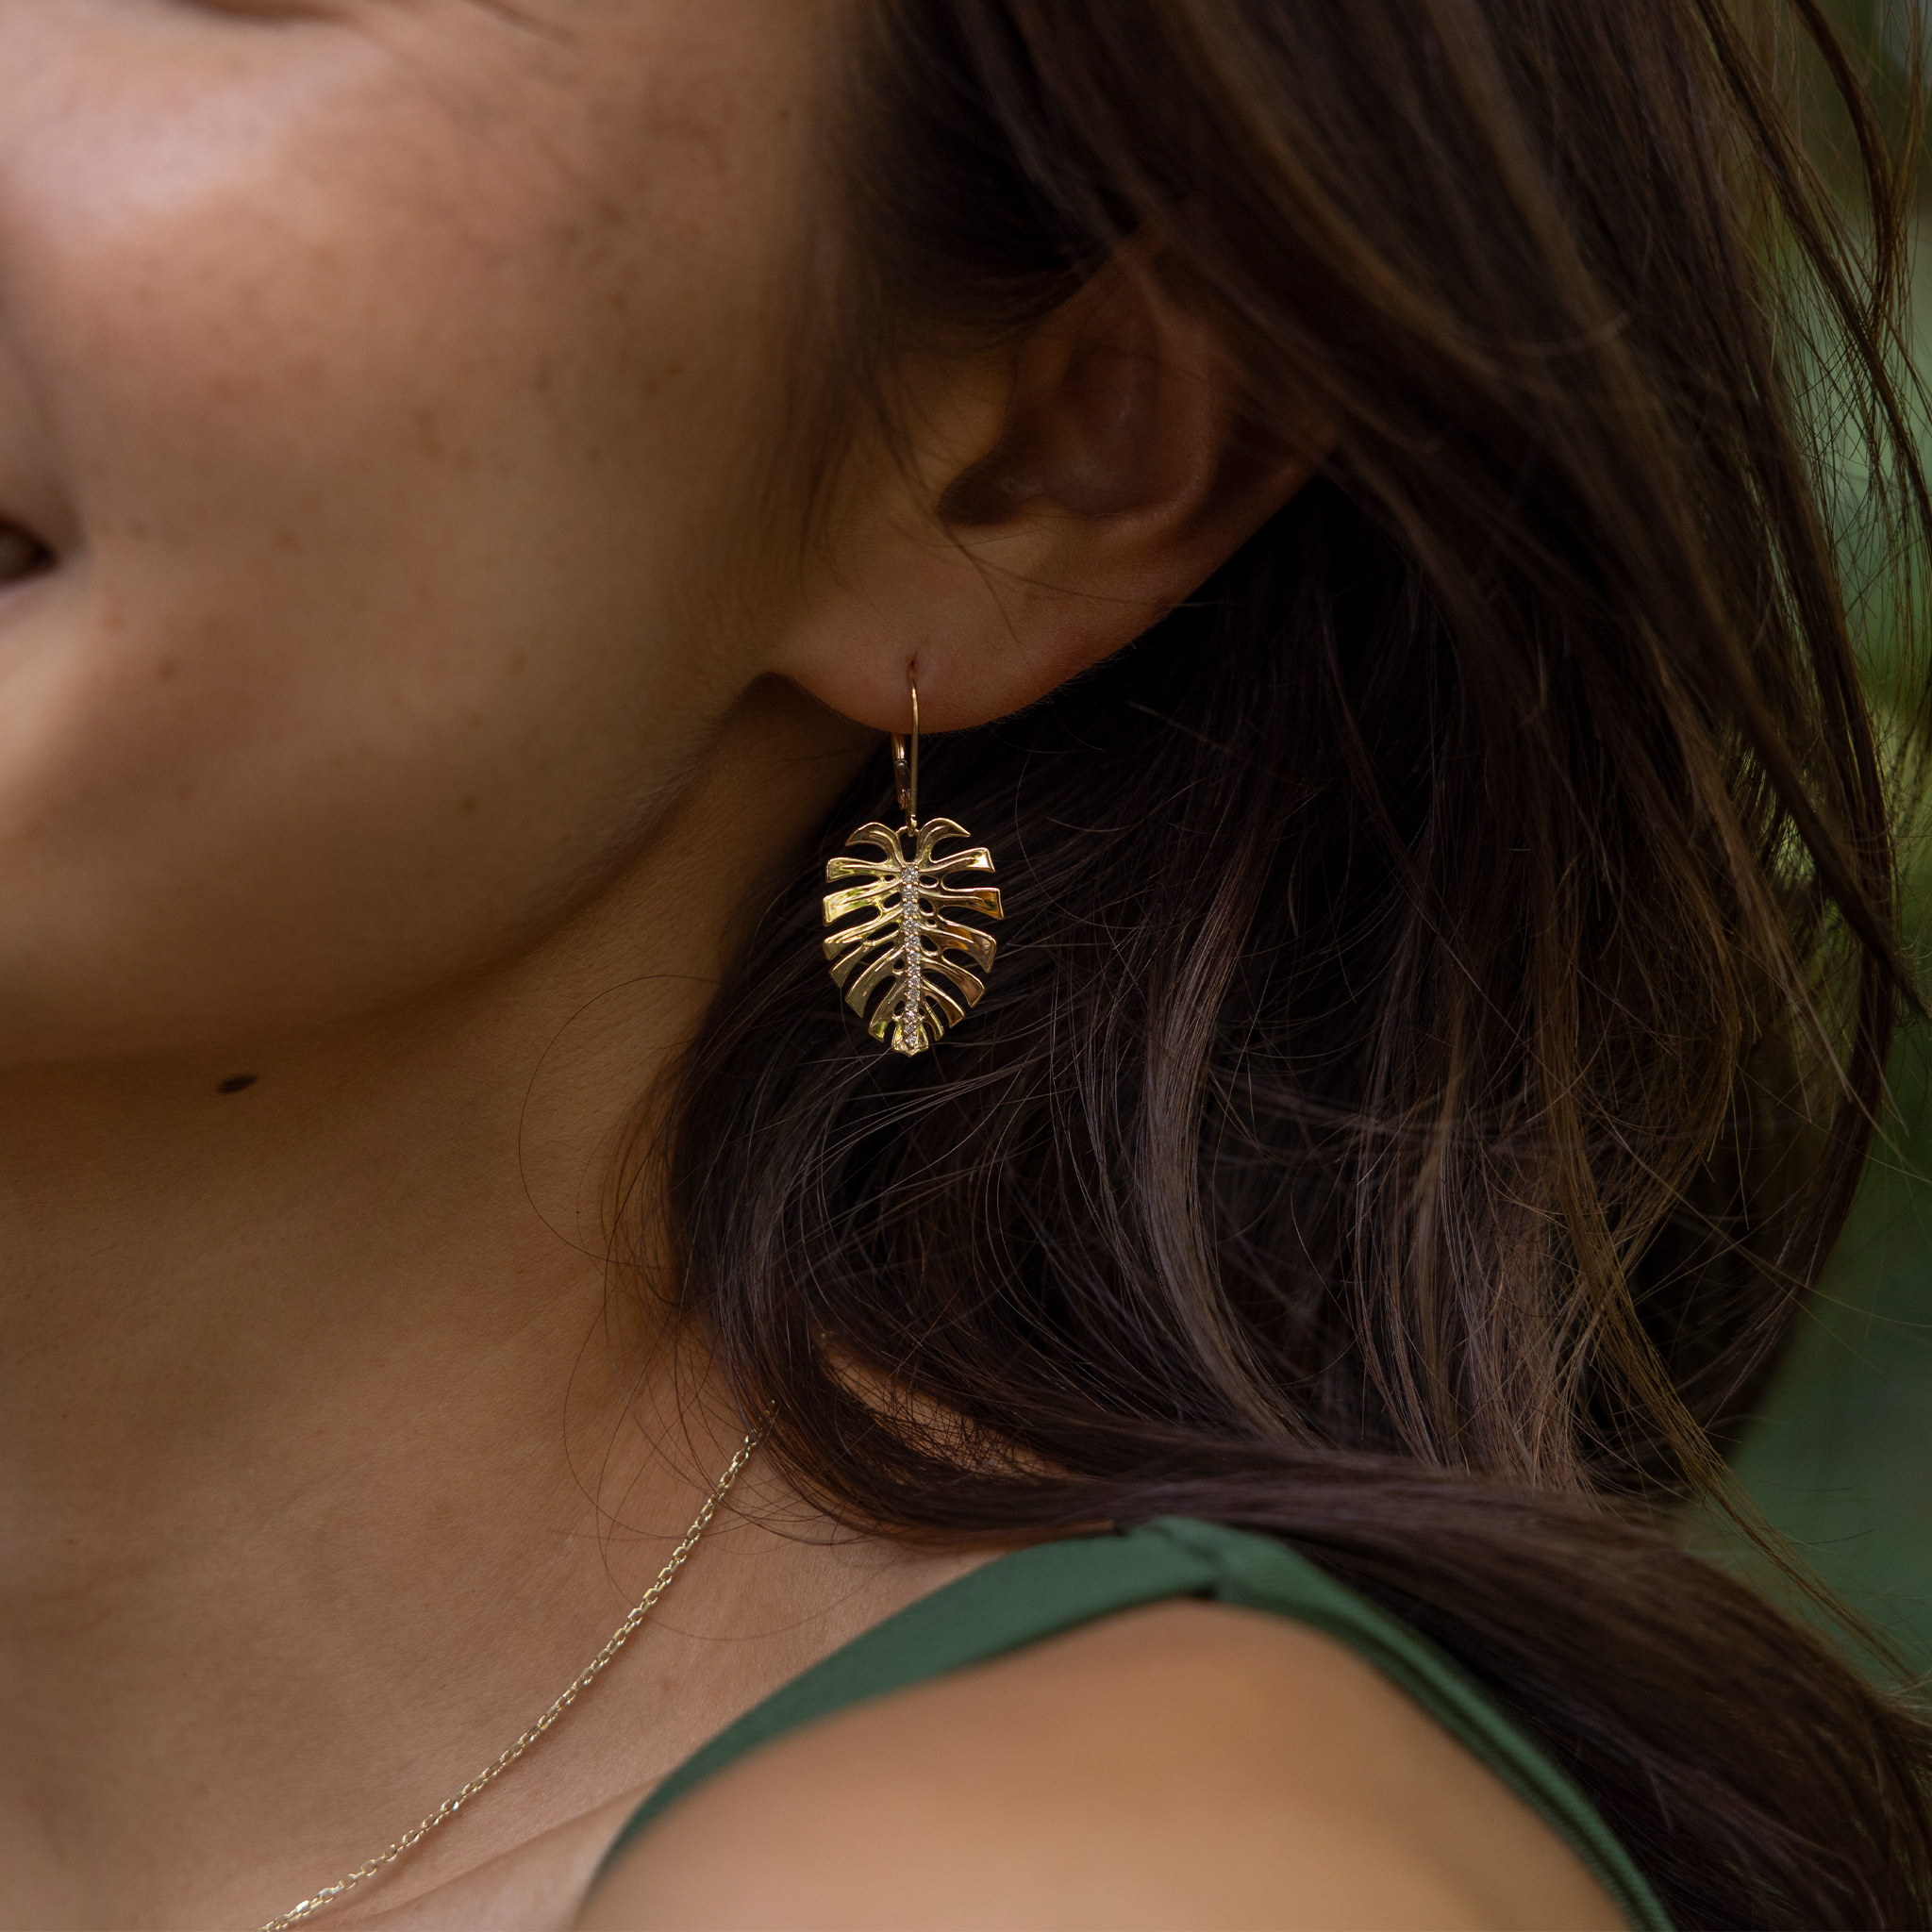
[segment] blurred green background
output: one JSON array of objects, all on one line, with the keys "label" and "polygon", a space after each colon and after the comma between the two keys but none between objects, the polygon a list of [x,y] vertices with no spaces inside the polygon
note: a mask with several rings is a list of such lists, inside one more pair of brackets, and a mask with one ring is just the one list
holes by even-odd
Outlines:
[{"label": "blurred green background", "polygon": [[1912,1674],[1932,1672],[1932,1045],[1922,1022],[1907,1028],[1893,1058],[1894,1096],[1900,1118],[1868,1164],[1855,1209],[1771,1387],[1733,1457],[1733,1473],[1759,1510],[1833,1590],[1894,1645]]},{"label": "blurred green background", "polygon": [[[1902,1030],[1890,1068],[1895,1112],[1868,1163],[1854,1211],[1777,1372],[1732,1457],[1732,1469],[1752,1503],[1837,1593],[1892,1643],[1912,1674],[1932,1674],[1932,1028],[1914,1021]],[[1894,108],[1914,35],[1924,33],[1932,0],[1840,0],[1829,8],[1848,42],[1872,52],[1879,93]],[[1923,823],[1909,847],[1908,926],[1918,935],[1921,965],[1932,963],[1932,859]],[[1916,250],[1913,355],[1921,373],[1932,374],[1932,250]],[[1845,178],[1841,121],[1828,111],[1807,123],[1826,172]],[[1890,685],[1898,656],[1895,620],[1880,617],[1871,641],[1874,683]],[[1932,242],[1932,195],[1921,182],[1921,243]],[[1932,425],[1921,421],[1920,448],[1932,464]],[[1861,549],[1857,530],[1841,532],[1852,556]],[[1910,654],[1925,664],[1926,640]]]}]

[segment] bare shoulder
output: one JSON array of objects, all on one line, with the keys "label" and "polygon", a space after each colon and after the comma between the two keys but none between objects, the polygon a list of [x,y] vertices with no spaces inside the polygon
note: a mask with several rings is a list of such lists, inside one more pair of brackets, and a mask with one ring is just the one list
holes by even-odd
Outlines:
[{"label": "bare shoulder", "polygon": [[1570,1851],[1496,1779],[1369,1666],[1320,1633],[1261,1614],[1188,1600],[1124,1613],[986,1665],[872,1703],[777,1741],[705,1786],[644,1839],[586,1908],[583,1926],[637,1932],[648,1927],[1176,1927],[1618,1928],[1621,1917]]}]

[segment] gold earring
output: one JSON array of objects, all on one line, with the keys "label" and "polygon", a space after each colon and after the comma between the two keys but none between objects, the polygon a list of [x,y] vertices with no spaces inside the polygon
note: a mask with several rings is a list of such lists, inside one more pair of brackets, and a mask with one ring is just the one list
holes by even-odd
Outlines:
[{"label": "gold earring", "polygon": [[826,936],[823,948],[834,981],[862,1018],[872,1007],[869,1032],[908,1057],[930,1047],[981,998],[984,975],[991,968],[997,945],[991,936],[946,915],[966,910],[1003,920],[1001,894],[996,888],[951,885],[954,874],[993,872],[993,860],[985,846],[941,855],[937,845],[971,837],[956,821],[941,818],[921,824],[917,813],[919,720],[917,689],[908,668],[911,712],[910,743],[891,734],[895,790],[906,821],[897,832],[875,821],[860,826],[844,842],[876,847],[878,858],[835,857],[826,863],[826,883],[857,878],[866,882],[826,893],[824,899],[824,924],[829,927],[856,911],[867,915]]}]

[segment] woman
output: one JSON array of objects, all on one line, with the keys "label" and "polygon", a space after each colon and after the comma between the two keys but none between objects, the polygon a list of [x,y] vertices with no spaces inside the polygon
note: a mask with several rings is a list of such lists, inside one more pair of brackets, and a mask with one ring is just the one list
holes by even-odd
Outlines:
[{"label": "woman", "polygon": [[[10,1926],[755,1924],[1907,1925],[1932,1910],[1924,1725],[1671,1536],[1831,1236],[1871,1130],[1900,966],[1888,814],[1904,758],[1860,698],[1815,427],[1864,429],[1904,565],[1929,522],[1888,365],[1904,193],[1872,104],[1810,2],[1740,20],[1703,0],[5,0],[0,6],[0,998],[7,1272],[0,1916]],[[1872,204],[1864,280],[1790,132],[1774,58],[1838,103]],[[889,733],[909,734],[916,690],[928,866],[905,886]]]}]

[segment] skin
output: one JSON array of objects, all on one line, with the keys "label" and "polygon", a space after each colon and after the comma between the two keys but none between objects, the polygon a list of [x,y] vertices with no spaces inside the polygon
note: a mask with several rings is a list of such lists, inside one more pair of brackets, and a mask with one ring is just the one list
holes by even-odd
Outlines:
[{"label": "skin", "polygon": [[[918,676],[929,730],[1002,716],[1117,648],[1195,585],[1302,480],[1307,458],[1241,440],[1211,331],[1147,258],[1119,262],[1029,341],[904,370],[919,446],[904,470],[858,454],[825,545],[801,553],[773,508],[828,48],[852,24],[831,0],[0,0],[0,1924],[38,1927],[254,1925],[361,1861],[486,1762],[569,1680],[657,1572],[741,1433],[699,1351],[605,1289],[610,1158],[654,1074],[690,1035],[745,910],[798,856]],[[663,1899],[678,1923],[1088,1923],[1178,1924],[1206,1898],[1272,1924],[1614,1924],[1569,1854],[1388,1688],[1321,1640],[1194,1605],[1123,1619],[798,1739],[692,1803],[585,1907],[590,1874],[631,1803],[735,1713],[869,1624],[986,1557],[836,1535],[758,1463],[641,1639],[541,1751],[337,1920],[425,1928],[641,1924]],[[898,1802],[914,1828],[891,1844],[815,1807],[842,1789]],[[968,475],[981,510],[948,531],[936,508]],[[1067,1739],[1087,1737],[1076,1777],[1044,1775]]]},{"label": "skin", "polygon": [[966,1932],[991,1925],[1171,1928],[1402,1926],[1435,1932],[1620,1924],[1566,1850],[1485,1771],[1367,1665],[1315,1632],[1257,1613],[1191,1601],[1142,1608],[834,1719],[739,1764],[672,1812],[589,1907],[583,1924],[611,1932],[689,1926],[883,1932],[910,1924]]}]

